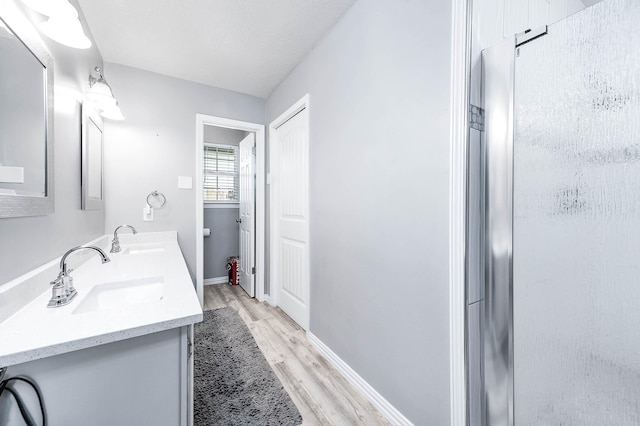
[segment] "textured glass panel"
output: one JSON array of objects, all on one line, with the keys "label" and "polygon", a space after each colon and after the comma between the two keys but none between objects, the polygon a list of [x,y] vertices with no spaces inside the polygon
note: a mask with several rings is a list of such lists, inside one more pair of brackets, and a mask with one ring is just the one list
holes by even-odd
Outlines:
[{"label": "textured glass panel", "polygon": [[516,425],[640,425],[640,26],[640,0],[606,0],[548,28],[550,34],[520,47],[516,61],[514,167],[514,295],[514,409]]}]

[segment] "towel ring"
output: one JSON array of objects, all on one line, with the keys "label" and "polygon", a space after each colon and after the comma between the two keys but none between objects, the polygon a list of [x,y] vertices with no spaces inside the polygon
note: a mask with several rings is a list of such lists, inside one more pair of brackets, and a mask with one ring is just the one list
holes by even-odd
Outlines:
[{"label": "towel ring", "polygon": [[[146,200],[148,205],[153,208],[158,209],[160,209],[165,206],[166,202],[166,198],[164,194],[161,193],[156,190],[154,190],[148,195]],[[151,197],[159,197],[163,198],[161,204],[157,205],[152,204],[150,200]]]}]

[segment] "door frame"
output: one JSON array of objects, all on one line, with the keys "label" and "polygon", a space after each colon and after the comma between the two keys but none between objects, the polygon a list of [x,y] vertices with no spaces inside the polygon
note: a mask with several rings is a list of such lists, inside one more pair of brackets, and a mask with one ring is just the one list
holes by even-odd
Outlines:
[{"label": "door frame", "polygon": [[466,256],[466,247],[467,233],[466,220],[468,207],[467,198],[467,188],[469,120],[471,64],[471,21],[473,0],[453,0],[452,5],[451,57],[450,110],[450,133],[449,228],[449,341],[450,358],[449,372],[450,426],[466,426],[468,422],[468,400],[467,377],[468,373],[467,334]]},{"label": "door frame", "polygon": [[255,231],[256,251],[255,255],[256,269],[256,300],[265,301],[264,285],[265,281],[265,196],[266,189],[265,180],[265,126],[261,124],[230,119],[221,117],[202,114],[196,114],[195,165],[196,169],[195,173],[196,205],[195,219],[196,253],[196,291],[202,307],[204,302],[203,294],[204,288],[204,250],[203,231],[204,225],[203,212],[204,206],[202,189],[203,181],[203,160],[204,138],[204,126],[209,125],[243,131],[254,132],[256,137],[256,166],[255,171],[256,177],[255,200],[256,222]]},{"label": "door frame", "polygon": [[[278,284],[278,272],[277,267],[279,260],[277,248],[277,241],[276,237],[278,232],[277,216],[278,194],[271,185],[270,190],[269,204],[270,230],[270,257],[269,261],[270,277],[269,283],[270,303],[275,306],[279,306],[279,297],[280,287]],[[268,180],[271,184],[271,174],[275,168],[276,160],[278,160],[277,152],[273,149],[275,141],[277,144],[277,134],[276,129],[304,109],[307,109],[307,142],[310,151],[310,95],[307,93],[284,112],[269,124],[269,171]],[[308,241],[307,260],[308,269],[306,282],[307,286],[307,332],[310,328],[311,304],[310,257],[311,249]],[[307,217],[307,234],[310,240],[310,217]],[[307,214],[310,216],[310,197],[308,197]],[[309,190],[309,177],[307,177],[307,187]]]}]

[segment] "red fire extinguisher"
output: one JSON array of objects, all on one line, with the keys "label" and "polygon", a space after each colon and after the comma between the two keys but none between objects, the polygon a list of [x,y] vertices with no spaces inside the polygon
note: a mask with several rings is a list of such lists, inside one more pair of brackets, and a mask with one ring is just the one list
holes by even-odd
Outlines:
[{"label": "red fire extinguisher", "polygon": [[237,256],[233,256],[228,258],[227,266],[229,282],[229,285],[239,285],[238,262],[239,258]]}]

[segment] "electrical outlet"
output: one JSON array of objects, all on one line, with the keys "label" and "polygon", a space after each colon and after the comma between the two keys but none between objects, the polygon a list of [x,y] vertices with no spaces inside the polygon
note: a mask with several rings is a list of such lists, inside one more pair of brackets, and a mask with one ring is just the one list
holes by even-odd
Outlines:
[{"label": "electrical outlet", "polygon": [[154,219],[154,213],[153,208],[147,205],[143,210],[143,221],[147,222],[155,220]]}]

